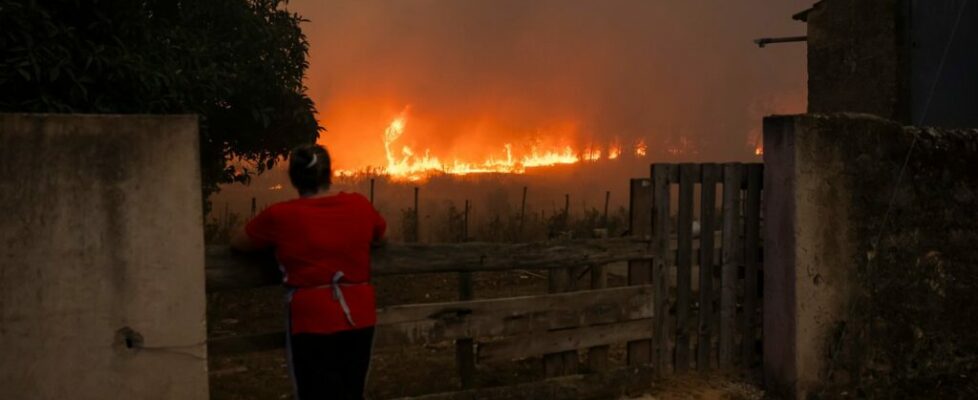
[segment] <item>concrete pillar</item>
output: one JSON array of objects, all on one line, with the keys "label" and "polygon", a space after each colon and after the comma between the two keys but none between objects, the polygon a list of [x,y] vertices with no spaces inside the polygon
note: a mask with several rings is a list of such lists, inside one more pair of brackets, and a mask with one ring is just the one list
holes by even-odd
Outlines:
[{"label": "concrete pillar", "polygon": [[197,122],[194,116],[132,116],[0,114],[0,285],[0,399],[204,399],[208,397],[201,194]]},{"label": "concrete pillar", "polygon": [[[763,321],[765,385],[770,392],[788,398],[803,399],[822,382],[830,348],[830,335],[847,317],[846,309],[850,296],[856,251],[849,227],[851,194],[845,161],[846,152],[839,149],[848,144],[845,131],[836,128],[843,125],[825,125],[819,116],[798,116],[794,117],[769,117],[764,120],[764,200],[765,208],[764,243],[764,304]],[[879,118],[868,117],[855,125],[879,122]]]}]

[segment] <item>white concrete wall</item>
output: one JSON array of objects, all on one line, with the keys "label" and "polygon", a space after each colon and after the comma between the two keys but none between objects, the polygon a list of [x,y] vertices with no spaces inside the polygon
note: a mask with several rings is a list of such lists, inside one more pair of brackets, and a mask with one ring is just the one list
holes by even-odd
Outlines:
[{"label": "white concrete wall", "polygon": [[[207,399],[207,374],[202,219],[197,120],[195,116],[132,116],[0,114],[0,261],[0,399]],[[142,347],[128,348],[117,332],[127,326],[143,337]]]}]

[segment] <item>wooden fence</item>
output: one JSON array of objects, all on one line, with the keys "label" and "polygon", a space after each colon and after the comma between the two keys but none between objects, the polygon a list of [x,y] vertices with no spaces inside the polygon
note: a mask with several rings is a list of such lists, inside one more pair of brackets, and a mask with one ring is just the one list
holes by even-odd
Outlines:
[{"label": "wooden fence", "polygon": [[[460,301],[390,306],[379,310],[375,346],[410,346],[455,341],[459,376],[464,389],[471,386],[476,363],[543,356],[545,377],[574,376],[583,370],[621,378],[622,370],[608,370],[609,344],[626,344],[627,365],[661,373],[718,367],[753,366],[759,357],[760,198],[761,164],[654,164],[649,178],[631,180],[631,228],[628,237],[525,243],[390,244],[373,255],[373,272],[375,276],[455,272],[460,273]],[[265,286],[281,282],[278,270],[269,256],[247,258],[229,253],[228,248],[209,248],[207,254],[207,287],[209,292]],[[549,293],[533,296],[472,300],[470,273],[508,270],[549,270]],[[283,331],[250,336],[211,339],[209,346],[210,355],[232,354],[283,347]],[[627,286],[608,287],[606,264],[628,261]],[[581,369],[579,350],[587,351],[587,364]],[[470,396],[499,388],[456,393]],[[578,278],[590,274],[590,285],[581,285]],[[631,374],[631,380],[648,380],[649,376]],[[515,390],[533,392],[524,384]],[[443,393],[432,398],[453,398]],[[699,284],[693,285],[694,272]]]}]

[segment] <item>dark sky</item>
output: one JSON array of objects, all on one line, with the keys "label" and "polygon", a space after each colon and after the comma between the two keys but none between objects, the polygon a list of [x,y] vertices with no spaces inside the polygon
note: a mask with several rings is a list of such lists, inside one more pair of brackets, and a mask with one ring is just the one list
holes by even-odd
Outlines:
[{"label": "dark sky", "polygon": [[764,114],[804,112],[806,95],[805,46],[801,42],[758,49],[751,41],[757,37],[804,35],[805,25],[789,16],[808,7],[813,1],[711,0],[404,0],[376,1],[350,0],[292,0],[288,7],[311,21],[303,25],[312,47],[307,85],[328,131],[321,140],[329,146],[340,169],[384,164],[382,131],[396,115],[406,110],[407,124],[402,142],[448,159],[459,157],[475,161],[511,142],[517,150],[530,143],[567,143],[579,148],[589,143],[603,144],[616,140],[626,145],[643,138],[652,150],[686,143],[686,157],[692,161],[749,160]]}]

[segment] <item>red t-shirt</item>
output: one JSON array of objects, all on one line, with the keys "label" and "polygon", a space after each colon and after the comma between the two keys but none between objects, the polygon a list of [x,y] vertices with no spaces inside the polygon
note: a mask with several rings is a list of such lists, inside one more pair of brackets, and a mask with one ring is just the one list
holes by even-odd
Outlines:
[{"label": "red t-shirt", "polygon": [[[313,198],[302,198],[275,204],[263,211],[247,224],[245,230],[251,241],[258,247],[274,247],[276,256],[284,275],[284,285],[294,289],[290,300],[291,334],[314,333],[323,334],[373,326],[376,322],[375,291],[370,282],[370,256],[371,242],[382,238],[386,229],[386,222],[363,195],[342,192],[335,195]],[[355,326],[350,324],[338,301],[334,299],[332,287],[318,287],[331,284],[336,271],[342,271],[341,288]]]}]

